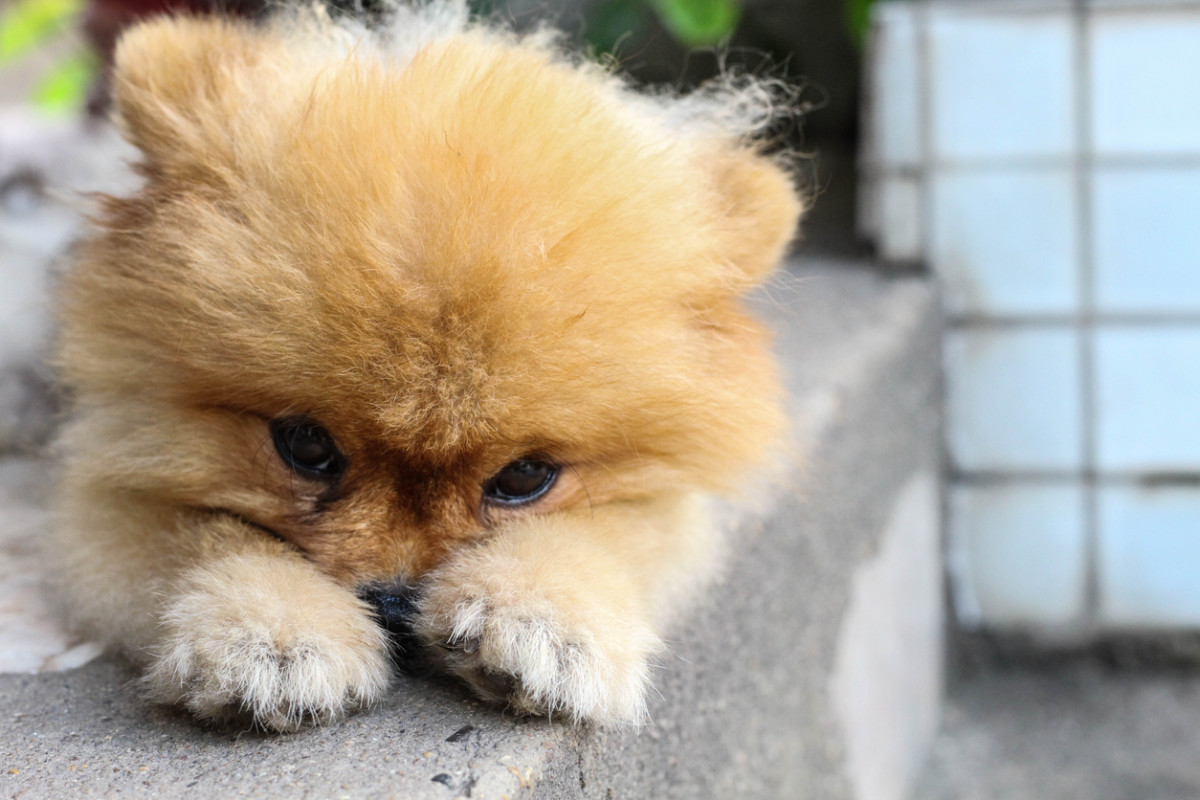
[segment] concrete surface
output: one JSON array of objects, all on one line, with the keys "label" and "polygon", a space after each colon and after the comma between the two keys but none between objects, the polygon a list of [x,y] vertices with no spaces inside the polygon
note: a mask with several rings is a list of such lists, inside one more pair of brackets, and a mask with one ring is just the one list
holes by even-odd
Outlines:
[{"label": "concrete surface", "polygon": [[[0,675],[0,798],[153,797],[192,793],[200,797],[305,797],[490,798],[844,798],[866,796],[846,754],[865,747],[862,721],[846,713],[844,698],[857,692],[892,705],[882,720],[915,714],[936,719],[937,694],[907,697],[913,676],[876,669],[846,683],[845,652],[859,652],[897,617],[877,612],[888,592],[906,591],[876,577],[896,574],[886,563],[884,539],[908,542],[936,539],[919,530],[937,522],[927,483],[936,470],[937,326],[931,292],[918,280],[889,281],[850,266],[805,264],[773,286],[763,303],[780,328],[779,347],[790,374],[799,437],[808,453],[807,465],[765,508],[762,518],[741,524],[726,578],[674,635],[674,648],[656,676],[651,723],[634,730],[573,729],[556,722],[517,720],[478,705],[453,684],[410,679],[402,681],[385,705],[336,725],[280,737],[199,728],[184,716],[140,702],[127,667],[104,658],[66,672]],[[905,764],[918,759],[926,742],[910,737],[892,745],[893,755]],[[910,619],[936,647],[937,606]],[[855,626],[846,627],[849,610],[864,590],[867,598]],[[12,530],[11,516],[3,515],[0,528]]]},{"label": "concrete surface", "polygon": [[85,663],[98,654],[98,648],[86,642],[75,642],[62,628],[58,615],[49,602],[43,587],[42,557],[40,543],[50,523],[49,505],[51,485],[50,469],[48,461],[28,456],[10,456],[0,459],[0,673],[45,671],[69,668]]},{"label": "concrete surface", "polygon": [[934,472],[918,472],[900,494],[884,531],[879,554],[855,570],[850,606],[841,627],[832,685],[832,699],[843,725],[848,773],[857,798],[876,800],[905,800],[924,763],[924,744],[932,739],[938,726],[943,679],[941,527],[937,516],[941,487]]},{"label": "concrete surface", "polygon": [[454,687],[428,683],[402,683],[382,706],[333,726],[308,730],[292,736],[269,736],[243,731],[207,731],[172,710],[139,704],[128,683],[135,677],[121,664],[102,659],[70,673],[0,676],[0,796],[7,798],[55,798],[116,797],[391,798],[443,800],[459,796],[481,798],[561,796],[560,786],[578,781],[571,730],[547,723],[517,721],[480,708]]},{"label": "concrete surface", "polygon": [[1196,734],[1200,710],[1200,673],[1194,665],[1115,667],[1086,655],[1053,663],[1021,664],[986,668],[955,684],[950,690],[942,728],[914,800],[1195,800],[1200,797],[1200,741]]}]

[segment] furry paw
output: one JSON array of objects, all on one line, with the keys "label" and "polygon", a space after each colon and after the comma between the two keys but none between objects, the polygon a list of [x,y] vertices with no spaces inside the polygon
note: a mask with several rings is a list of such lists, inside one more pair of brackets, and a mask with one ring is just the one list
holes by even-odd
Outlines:
[{"label": "furry paw", "polygon": [[465,681],[482,698],[524,714],[568,715],[577,722],[619,723],[640,722],[646,715],[644,698],[649,676],[649,659],[662,643],[649,627],[619,599],[610,607],[605,605],[605,593],[596,594],[576,584],[537,585],[517,561],[492,554],[476,554],[439,572],[427,586],[416,625],[417,634],[439,650],[448,670]]},{"label": "furry paw", "polygon": [[385,638],[365,607],[345,590],[299,565],[266,558],[237,558],[193,574],[174,603],[168,606],[156,655],[144,680],[154,700],[184,706],[198,717],[217,722],[247,721],[273,731],[293,731],[304,725],[325,723],[379,699],[391,678]]}]

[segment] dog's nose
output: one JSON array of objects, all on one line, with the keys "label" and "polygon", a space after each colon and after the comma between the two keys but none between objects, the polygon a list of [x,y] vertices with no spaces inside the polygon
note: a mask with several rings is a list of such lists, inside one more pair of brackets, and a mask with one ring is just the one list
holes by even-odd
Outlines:
[{"label": "dog's nose", "polygon": [[373,584],[359,590],[359,596],[373,607],[376,620],[389,636],[392,660],[398,667],[409,667],[421,645],[413,631],[413,623],[417,610],[418,593],[412,586],[401,584]]},{"label": "dog's nose", "polygon": [[366,587],[360,591],[360,597],[372,605],[380,624],[390,633],[411,633],[411,623],[416,611],[417,593],[409,585],[376,585]]}]

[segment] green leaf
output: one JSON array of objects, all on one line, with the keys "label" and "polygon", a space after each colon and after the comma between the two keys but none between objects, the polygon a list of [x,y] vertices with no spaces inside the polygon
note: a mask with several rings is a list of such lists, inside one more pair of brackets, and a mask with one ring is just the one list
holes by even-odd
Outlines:
[{"label": "green leaf", "polygon": [[55,112],[73,112],[83,107],[91,84],[95,76],[97,66],[95,58],[89,52],[82,52],[74,55],[60,63],[40,81],[34,91],[33,99],[36,105],[43,110]]},{"label": "green leaf", "polygon": [[584,38],[599,53],[613,54],[623,41],[644,33],[646,26],[645,0],[609,0],[597,7],[588,15]]},{"label": "green leaf", "polygon": [[609,0],[596,8],[588,17],[584,38],[598,53],[613,54],[621,42],[632,34],[644,33],[646,24],[645,0]]},{"label": "green leaf", "polygon": [[739,20],[741,9],[740,0],[650,0],[651,5],[668,31],[681,43],[689,47],[713,45],[734,31]]},{"label": "green leaf", "polygon": [[18,0],[0,13],[0,63],[14,60],[59,31],[82,9],[82,0]]},{"label": "green leaf", "polygon": [[870,26],[872,0],[846,0],[845,10],[847,23],[852,39],[860,48],[863,44]]}]

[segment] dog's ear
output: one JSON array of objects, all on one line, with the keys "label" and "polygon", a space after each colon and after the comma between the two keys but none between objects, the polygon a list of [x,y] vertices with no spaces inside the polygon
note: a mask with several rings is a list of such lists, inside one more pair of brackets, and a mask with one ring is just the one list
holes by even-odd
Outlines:
[{"label": "dog's ear", "polygon": [[219,158],[230,146],[229,123],[249,99],[252,66],[261,59],[262,35],[246,24],[209,17],[160,17],[133,27],[123,35],[115,51],[112,81],[114,103],[125,138],[144,152],[150,167],[169,171]]},{"label": "dog's ear", "polygon": [[734,282],[744,288],[761,283],[777,266],[796,233],[799,219],[806,207],[789,175],[779,166],[768,158],[747,149],[733,149],[715,156],[710,163],[718,192],[719,212],[723,234],[722,238],[723,258],[738,271]]}]

